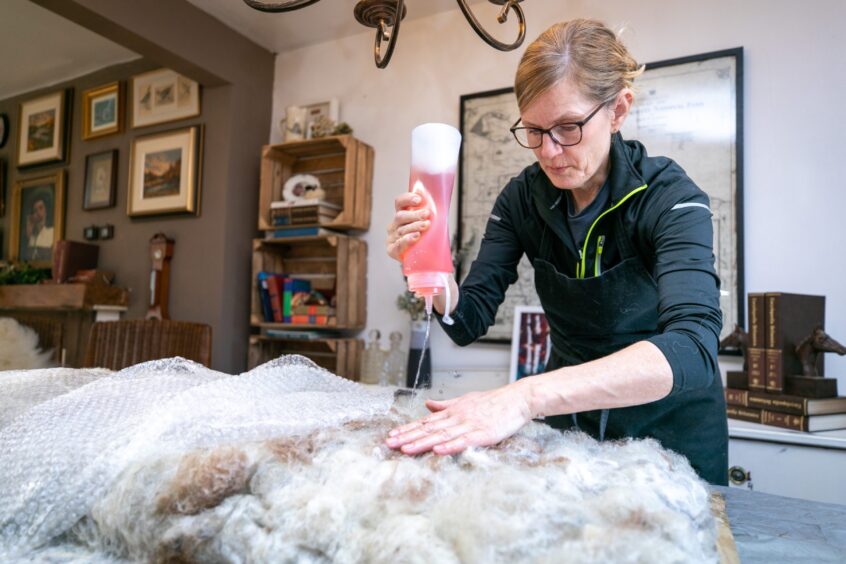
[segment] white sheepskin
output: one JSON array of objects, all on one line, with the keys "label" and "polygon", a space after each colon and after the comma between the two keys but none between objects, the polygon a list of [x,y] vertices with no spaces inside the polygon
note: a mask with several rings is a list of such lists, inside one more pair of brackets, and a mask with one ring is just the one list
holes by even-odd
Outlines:
[{"label": "white sheepskin", "polygon": [[45,368],[49,366],[52,351],[41,351],[39,347],[39,338],[36,332],[29,327],[22,325],[12,318],[0,317],[0,371],[12,370]]},{"label": "white sheepskin", "polygon": [[[202,398],[205,412],[184,400],[160,403],[157,417],[141,419],[143,435],[165,413],[179,414],[157,436],[158,448],[135,448],[114,453],[122,466],[69,529],[21,557],[47,561],[75,558],[108,561],[415,563],[610,562],[717,562],[715,521],[710,512],[708,490],[683,457],[662,449],[653,439],[601,443],[580,432],[560,432],[534,422],[497,447],[471,450],[457,456],[405,456],[384,446],[388,430],[425,412],[420,400],[405,401],[369,414],[349,408],[333,408],[333,413],[360,413],[316,428],[270,427],[263,401],[280,406],[294,393],[301,408],[276,407],[293,414],[308,412],[307,403],[319,401],[322,394],[361,396],[351,384],[313,369],[313,391],[292,387],[277,399],[270,385],[283,369],[303,371],[302,365],[269,365],[240,376],[213,380],[180,393]],[[69,400],[53,398],[0,432],[0,441],[50,406],[69,408]],[[100,380],[66,394],[88,402],[103,385]],[[144,371],[111,376],[110,390],[123,378],[136,381]],[[247,397],[258,402],[232,419],[233,408],[248,405]],[[269,430],[260,441],[249,428]],[[249,389],[262,381],[263,394]],[[211,440],[213,432],[230,440]],[[194,426],[186,426],[186,417],[195,419]],[[226,396],[227,403],[208,399]],[[0,509],[0,534],[5,519]],[[25,522],[13,518],[6,526]],[[210,445],[185,449],[186,444]]]}]

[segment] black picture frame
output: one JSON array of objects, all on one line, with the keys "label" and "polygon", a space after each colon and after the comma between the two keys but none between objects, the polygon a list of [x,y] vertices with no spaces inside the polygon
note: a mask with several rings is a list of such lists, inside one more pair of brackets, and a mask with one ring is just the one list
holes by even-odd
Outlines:
[{"label": "black picture frame", "polygon": [[[477,254],[486,223],[496,198],[510,178],[535,161],[533,152],[520,146],[508,130],[520,115],[513,87],[508,87],[460,96],[459,127],[462,137],[458,168],[457,205],[458,218],[456,236],[458,260],[456,275],[458,282],[462,281]],[[495,322],[479,341],[507,345],[511,343],[516,308],[541,305],[534,288],[532,267],[524,256],[518,268],[518,281],[508,289],[504,300],[498,309]]]},{"label": "black picture frame", "polygon": [[[670,157],[682,166],[698,186],[710,196],[715,235],[714,249],[716,270],[721,282],[721,290],[730,292],[720,298],[724,319],[721,339],[733,331],[735,324],[745,327],[746,313],[743,212],[744,161],[743,140],[743,47],[727,49],[646,63],[644,73],[634,81],[639,91],[622,133],[643,142],[650,154]],[[739,351],[720,350],[720,354],[740,354]],[[652,106],[645,114],[641,113],[646,106]],[[661,127],[660,122],[671,125]]]},{"label": "black picture frame", "polygon": [[118,161],[118,149],[114,149],[92,154],[86,156],[83,198],[82,208],[87,211],[111,208],[115,206],[116,200],[117,171]]},{"label": "black picture frame", "polygon": [[8,140],[9,136],[9,121],[7,113],[0,113],[0,148],[3,148]]}]

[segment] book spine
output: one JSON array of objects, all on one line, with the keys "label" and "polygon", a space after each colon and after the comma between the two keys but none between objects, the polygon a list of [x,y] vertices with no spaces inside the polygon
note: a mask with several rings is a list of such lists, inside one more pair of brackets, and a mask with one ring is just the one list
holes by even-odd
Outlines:
[{"label": "book spine", "polygon": [[284,323],[292,323],[291,301],[293,294],[293,278],[285,278],[282,282],[283,289],[282,294],[282,314]]},{"label": "book spine", "polygon": [[258,281],[259,287],[259,295],[264,321],[269,322],[273,322],[274,320],[272,307],[270,297],[267,277],[264,273],[260,273]]},{"label": "book spine", "polygon": [[807,431],[808,422],[806,417],[802,416],[776,412],[768,410],[761,410],[761,423],[799,431]]},{"label": "book spine", "polygon": [[761,423],[762,419],[762,410],[737,406],[727,406],[726,411],[728,418],[735,419],[757,423]]},{"label": "book spine", "polygon": [[279,323],[283,321],[282,299],[279,275],[270,275],[267,280],[269,297],[272,311],[272,321]]},{"label": "book spine", "polygon": [[725,388],[725,398],[727,404],[735,406],[748,407],[749,405],[748,400],[749,392],[745,390]]},{"label": "book spine", "polygon": [[781,349],[766,349],[765,356],[765,367],[764,372],[766,375],[766,391],[772,393],[780,393],[784,391],[783,356]]},{"label": "book spine", "polygon": [[765,294],[766,310],[766,336],[764,348],[772,349],[781,348],[778,342],[778,338],[781,329],[779,319],[780,314],[779,309],[779,294]]},{"label": "book spine", "polygon": [[747,352],[748,358],[747,366],[749,381],[749,389],[762,391],[766,389],[766,383],[764,378],[765,358],[765,351],[763,348],[759,349],[748,348]]},{"label": "book spine", "polygon": [[760,394],[752,393],[747,397],[748,406],[763,409],[770,411],[796,415],[808,415],[808,403],[806,399],[802,398],[792,398],[785,396],[774,396],[770,394]]},{"label": "book spine", "polygon": [[749,293],[748,298],[749,322],[749,342],[748,347],[753,348],[760,349],[764,348],[764,326],[763,315],[765,310],[764,305],[764,294],[758,293]]}]

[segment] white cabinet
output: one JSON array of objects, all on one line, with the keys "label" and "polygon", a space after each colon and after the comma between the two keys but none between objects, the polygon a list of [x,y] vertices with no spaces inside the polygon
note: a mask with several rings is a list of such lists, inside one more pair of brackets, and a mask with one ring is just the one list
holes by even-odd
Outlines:
[{"label": "white cabinet", "polygon": [[[754,491],[830,503],[846,504],[846,430],[821,433],[800,433],[752,423],[729,420],[729,466],[742,468],[749,473],[749,481]],[[736,487],[748,487],[748,483]]]}]

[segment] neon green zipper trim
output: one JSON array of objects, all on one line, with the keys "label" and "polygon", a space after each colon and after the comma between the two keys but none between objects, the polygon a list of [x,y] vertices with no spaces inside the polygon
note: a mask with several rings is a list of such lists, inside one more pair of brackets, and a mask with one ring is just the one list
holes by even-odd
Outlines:
[{"label": "neon green zipper trim", "polygon": [[595,261],[594,276],[599,276],[601,267],[601,257],[604,246],[605,239],[605,235],[600,235],[598,239],[597,248],[597,252],[595,257]]},{"label": "neon green zipper trim", "polygon": [[647,188],[647,183],[634,189],[625,196],[616,204],[598,216],[589,229],[581,253],[581,259],[579,267],[577,270],[577,278],[584,278],[586,269],[585,260],[587,253],[587,249],[591,234],[594,228],[603,217],[617,208],[627,201],[633,195]]}]

